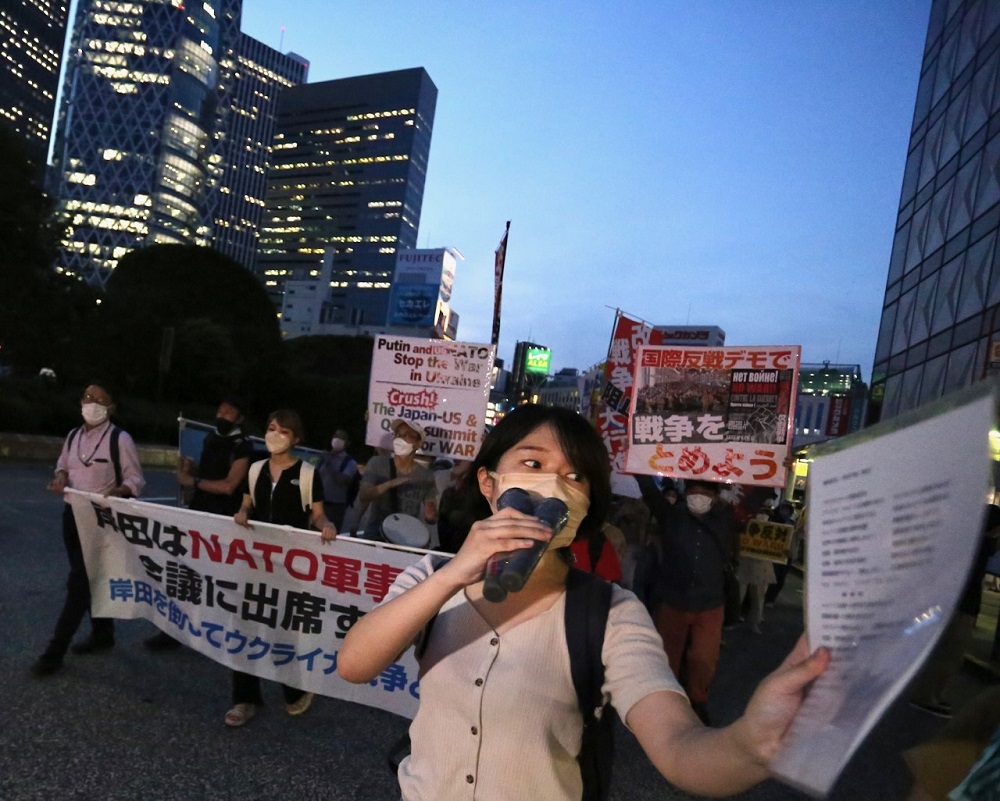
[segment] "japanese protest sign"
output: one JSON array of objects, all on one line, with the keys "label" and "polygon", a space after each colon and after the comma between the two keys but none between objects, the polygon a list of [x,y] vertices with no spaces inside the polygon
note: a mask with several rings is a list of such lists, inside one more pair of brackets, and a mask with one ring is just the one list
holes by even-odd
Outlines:
[{"label": "japanese protest sign", "polygon": [[785,564],[789,556],[794,526],[750,519],[740,537],[740,557],[747,557],[764,559],[779,564]]},{"label": "japanese protest sign", "polygon": [[626,471],[773,487],[783,487],[785,476],[784,462],[790,449],[800,352],[799,346],[719,347],[660,347],[640,346],[636,365],[627,440]]},{"label": "japanese protest sign", "polygon": [[368,685],[351,685],[336,674],[338,647],[352,624],[382,600],[396,576],[425,553],[345,537],[323,546],[317,533],[255,522],[246,530],[227,517],[70,490],[66,495],[77,523],[91,589],[93,615],[103,617],[149,620],[189,647],[228,667],[321,694],[365,704],[413,718],[419,699],[417,665],[409,650]]},{"label": "japanese protest sign", "polygon": [[439,340],[380,335],[375,337],[369,393],[366,444],[387,448],[391,441],[390,425],[395,418],[415,421],[423,427],[426,436],[420,452],[435,457],[440,455],[469,461],[475,457],[482,443],[495,346]]},{"label": "japanese protest sign", "polygon": [[660,333],[647,324],[629,318],[619,313],[616,320],[614,332],[606,361],[604,389],[602,397],[603,404],[597,418],[596,427],[608,450],[612,471],[616,473],[623,472],[627,447],[627,414],[631,403],[634,368],[638,346],[645,344],[658,344]]}]

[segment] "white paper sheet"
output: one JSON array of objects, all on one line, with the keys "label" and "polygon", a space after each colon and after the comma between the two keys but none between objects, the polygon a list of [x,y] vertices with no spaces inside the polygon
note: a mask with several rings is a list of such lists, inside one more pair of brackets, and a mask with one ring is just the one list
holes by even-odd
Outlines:
[{"label": "white paper sheet", "polygon": [[974,556],[986,500],[989,456],[988,433],[994,418],[994,396],[988,394],[954,409],[817,459],[810,468],[807,545],[807,627],[811,647],[826,646],[833,652],[830,667],[811,689],[771,769],[778,778],[817,797],[827,794],[854,751],[927,657],[954,610]]}]

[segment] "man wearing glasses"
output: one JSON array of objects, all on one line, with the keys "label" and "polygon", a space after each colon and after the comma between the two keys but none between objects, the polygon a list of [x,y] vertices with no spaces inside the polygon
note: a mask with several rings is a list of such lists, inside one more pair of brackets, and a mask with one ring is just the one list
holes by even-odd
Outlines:
[{"label": "man wearing glasses", "polygon": [[[55,475],[46,488],[61,495],[67,487],[108,496],[135,497],[139,495],[145,483],[134,442],[128,433],[113,424],[109,418],[115,407],[112,394],[105,383],[94,381],[85,390],[81,400],[82,425],[72,430],[66,438],[56,466]],[[78,531],[71,507],[67,502],[63,510],[63,538],[70,564],[64,604],[49,645],[32,667],[32,672],[38,677],[50,675],[61,669],[64,656],[81,621],[90,610],[90,590]],[[79,654],[88,654],[109,649],[114,645],[114,620],[103,618],[92,618],[90,637],[73,645],[72,652]]]}]

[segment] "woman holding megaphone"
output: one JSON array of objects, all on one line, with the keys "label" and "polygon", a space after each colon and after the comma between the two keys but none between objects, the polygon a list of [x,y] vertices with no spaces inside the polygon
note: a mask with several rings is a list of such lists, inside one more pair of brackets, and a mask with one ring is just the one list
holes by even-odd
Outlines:
[{"label": "woman holding megaphone", "polygon": [[[438,567],[431,556],[400,574],[381,605],[353,624],[338,655],[338,673],[349,682],[369,682],[427,631],[419,650],[421,705],[410,729],[412,752],[398,767],[403,800],[448,798],[457,788],[475,785],[476,797],[495,799],[580,799],[585,791],[583,764],[577,762],[585,731],[564,618],[570,569],[569,546],[575,537],[603,524],[611,496],[607,453],[599,434],[575,411],[528,404],[505,416],[486,439],[469,475],[483,497],[484,512],[456,556]],[[628,591],[613,585],[601,653],[604,677],[601,689],[664,777],[679,787],[704,795],[729,795],[743,790],[768,777],[768,764],[800,704],[805,687],[826,668],[830,657],[823,648],[810,657],[804,638],[781,667],[761,683],[740,720],[722,729],[709,729],[698,720],[667,662],[660,639],[643,605]],[[521,563],[515,580],[503,580],[505,565],[516,551],[533,552],[527,571]],[[551,517],[541,504],[553,498],[561,502],[563,513]]]}]

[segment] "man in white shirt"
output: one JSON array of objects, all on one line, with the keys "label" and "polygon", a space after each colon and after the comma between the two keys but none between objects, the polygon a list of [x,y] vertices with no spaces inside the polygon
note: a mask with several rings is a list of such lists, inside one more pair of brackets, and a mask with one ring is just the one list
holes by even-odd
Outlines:
[{"label": "man in white shirt", "polygon": [[[63,445],[54,476],[46,488],[61,495],[66,488],[120,497],[134,497],[140,494],[145,484],[135,445],[129,434],[113,424],[109,418],[115,407],[112,395],[104,383],[95,381],[87,386],[81,399],[81,413],[84,423],[71,431]],[[63,512],[63,538],[70,564],[65,601],[52,638],[45,651],[32,667],[32,672],[38,677],[50,675],[62,668],[64,656],[81,621],[90,610],[90,590],[78,532],[71,505],[65,504]],[[72,646],[73,653],[86,654],[109,649],[114,646],[114,628],[112,619],[91,618],[92,630],[89,638]]]}]

